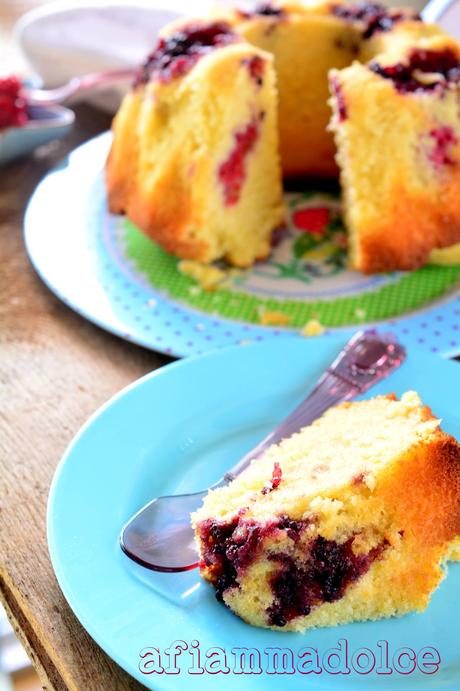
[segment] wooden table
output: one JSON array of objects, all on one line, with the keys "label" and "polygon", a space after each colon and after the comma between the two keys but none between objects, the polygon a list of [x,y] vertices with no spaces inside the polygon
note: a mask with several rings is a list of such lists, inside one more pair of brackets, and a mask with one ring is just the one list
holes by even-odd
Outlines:
[{"label": "wooden table", "polygon": [[[47,690],[120,691],[143,688],[108,658],[83,629],[65,601],[54,576],[48,554],[46,536],[46,505],[51,479],[61,455],[81,425],[94,410],[118,390],[138,377],[166,363],[168,359],[113,337],[76,315],[54,297],[35,274],[25,253],[22,236],[22,222],[26,204],[37,183],[70,149],[109,127],[110,117],[87,106],[76,107],[77,123],[68,140],[43,147],[35,156],[0,169],[0,587],[0,595],[18,636],[31,658]],[[15,17],[39,0],[16,0],[0,4],[0,40],[5,37]],[[5,56],[18,65],[17,56],[4,40],[0,47],[2,72],[5,66]]]},{"label": "wooden table", "polygon": [[29,653],[47,689],[77,689],[81,691],[109,691],[142,688],[109,659],[90,639],[66,604],[53,573],[47,550],[45,518],[48,492],[55,467],[67,445],[87,417],[110,396],[138,377],[164,364],[168,359],[125,342],[104,332],[73,313],[50,293],[34,272],[25,253],[22,237],[22,222],[25,206],[36,185],[46,172],[73,147],[107,128],[110,118],[87,105],[77,109],[77,125],[68,140],[45,147],[34,157],[0,169],[0,379],[1,393],[0,416],[0,595],[20,639]]}]

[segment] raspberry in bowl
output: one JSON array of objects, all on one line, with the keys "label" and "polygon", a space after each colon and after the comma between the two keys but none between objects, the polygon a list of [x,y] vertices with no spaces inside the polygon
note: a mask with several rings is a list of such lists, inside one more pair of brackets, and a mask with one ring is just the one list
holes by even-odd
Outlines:
[{"label": "raspberry in bowl", "polygon": [[31,105],[27,101],[23,84],[18,77],[14,76],[0,77],[0,166],[8,163],[20,156],[30,153],[39,146],[55,139],[61,138],[69,132],[75,117],[73,111],[58,105]]}]

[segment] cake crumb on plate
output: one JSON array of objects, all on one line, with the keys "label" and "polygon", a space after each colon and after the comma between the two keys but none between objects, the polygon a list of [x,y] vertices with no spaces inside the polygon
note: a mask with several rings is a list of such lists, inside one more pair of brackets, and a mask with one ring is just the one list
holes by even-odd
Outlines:
[{"label": "cake crumb on plate", "polygon": [[325,331],[325,327],[322,325],[318,319],[310,319],[301,330],[301,334],[306,337],[310,337],[322,335]]}]

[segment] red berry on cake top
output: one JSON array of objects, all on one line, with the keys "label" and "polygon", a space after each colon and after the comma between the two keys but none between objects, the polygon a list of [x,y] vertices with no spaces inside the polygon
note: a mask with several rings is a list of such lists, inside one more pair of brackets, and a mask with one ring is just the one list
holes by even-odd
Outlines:
[{"label": "red berry on cake top", "polygon": [[220,46],[226,45],[236,40],[236,36],[228,23],[221,22],[198,23],[188,24],[165,38],[160,39],[154,51],[150,54],[140,70],[135,83],[137,85],[146,83],[154,77],[166,82],[181,76],[190,70],[200,58]]}]

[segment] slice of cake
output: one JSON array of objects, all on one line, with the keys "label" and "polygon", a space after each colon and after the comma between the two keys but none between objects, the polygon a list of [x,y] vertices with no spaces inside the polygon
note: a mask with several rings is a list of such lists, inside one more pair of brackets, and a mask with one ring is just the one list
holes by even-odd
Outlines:
[{"label": "slice of cake", "polygon": [[414,392],[407,392],[399,401],[392,395],[337,406],[297,434],[270,449],[227,486],[210,492],[192,518],[200,553],[200,574],[215,586],[217,598],[248,623],[258,626],[300,631],[309,628],[391,616],[425,608],[444,575],[443,564],[451,553],[453,542],[460,534],[460,446],[453,437],[441,431],[438,421]]},{"label": "slice of cake", "polygon": [[460,242],[460,123],[458,106],[460,94],[460,49],[456,41],[442,36],[421,39],[415,48],[398,44],[366,65],[356,63],[345,69],[331,72],[332,106],[334,110],[332,126],[335,131],[341,175],[345,219],[349,238],[349,259],[352,266],[366,273],[413,269],[425,264],[433,250]]},{"label": "slice of cake", "polygon": [[139,74],[133,92],[125,98],[113,124],[114,142],[107,166],[107,183],[110,210],[117,212],[122,211],[147,234],[169,251],[183,258],[207,262],[223,257],[236,266],[247,266],[270,253],[272,232],[283,223],[284,212],[278,148],[277,111],[273,57],[240,40],[228,24],[221,22],[190,22],[168,28]]}]

